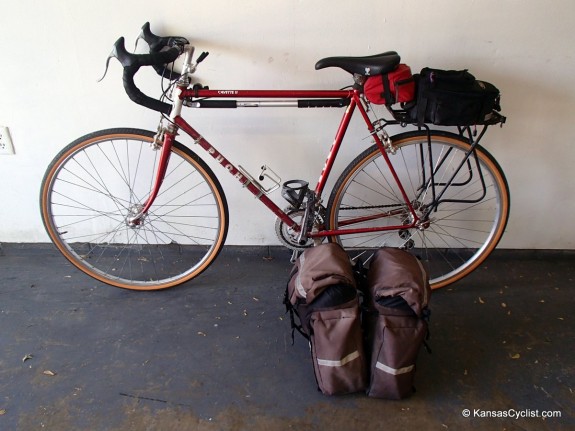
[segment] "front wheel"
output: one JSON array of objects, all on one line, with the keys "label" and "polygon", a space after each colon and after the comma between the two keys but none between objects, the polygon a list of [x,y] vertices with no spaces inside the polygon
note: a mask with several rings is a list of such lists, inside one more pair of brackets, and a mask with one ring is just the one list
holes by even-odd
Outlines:
[{"label": "front wheel", "polygon": [[[350,254],[353,259],[361,257],[367,262],[375,249],[382,247],[395,247],[407,249],[424,261],[429,271],[431,287],[435,289],[448,285],[462,278],[478,267],[493,250],[502,236],[508,219],[510,202],[508,186],[503,172],[493,157],[479,145],[467,159],[470,146],[468,141],[457,135],[445,132],[432,131],[429,140],[426,132],[415,131],[397,135],[391,140],[396,154],[387,154],[417,216],[426,219],[416,228],[400,228],[392,230],[341,235],[332,239],[339,242]],[[329,229],[355,229],[389,226],[407,226],[413,223],[413,217],[379,148],[375,145],[363,152],[347,167],[334,186],[328,205],[327,225]]]},{"label": "front wheel", "polygon": [[138,290],[153,290],[171,287],[192,279],[205,270],[214,260],[223,246],[228,227],[228,208],[222,188],[210,168],[189,149],[176,141],[173,145],[167,170],[159,193],[151,208],[138,224],[130,222],[141,210],[149,195],[153,184],[160,153],[152,144],[154,133],[136,129],[110,129],[87,135],[75,141],[62,150],[51,163],[42,182],[40,201],[42,219],[50,238],[67,259],[82,271],[103,282],[119,287]]}]

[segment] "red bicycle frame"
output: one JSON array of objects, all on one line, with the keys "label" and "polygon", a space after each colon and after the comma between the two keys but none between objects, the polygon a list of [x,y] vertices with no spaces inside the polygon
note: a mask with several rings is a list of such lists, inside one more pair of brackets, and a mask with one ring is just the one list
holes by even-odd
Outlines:
[{"label": "red bicycle frame", "polygon": [[[314,191],[318,199],[322,194],[354,112],[358,109],[364,120],[371,135],[379,148],[398,187],[412,218],[412,222],[407,225],[322,230],[308,233],[309,238],[413,228],[418,224],[419,219],[390,161],[385,147],[369,117],[362,103],[359,92],[355,90],[336,90],[332,91],[316,90],[228,90],[186,89],[180,88],[180,101],[187,101],[187,105],[200,108],[203,103],[208,102],[205,107],[222,108],[269,106],[315,106],[320,107],[347,106]],[[261,188],[243,173],[177,113],[171,119],[176,126],[186,132],[191,138],[220,164],[260,201],[288,226],[296,231],[301,231],[301,226],[265,195]],[[175,137],[175,131],[166,131],[164,138],[161,159],[153,189],[149,198],[140,214],[145,214],[157,195],[164,176],[172,143]],[[368,220],[390,216],[390,212],[379,215],[348,220],[344,224],[348,226]],[[279,104],[265,105],[265,102],[253,101],[240,102],[226,100],[226,99],[277,99],[283,101]],[[340,105],[335,104],[338,100],[346,102]],[[212,98],[225,99],[221,101]]]}]

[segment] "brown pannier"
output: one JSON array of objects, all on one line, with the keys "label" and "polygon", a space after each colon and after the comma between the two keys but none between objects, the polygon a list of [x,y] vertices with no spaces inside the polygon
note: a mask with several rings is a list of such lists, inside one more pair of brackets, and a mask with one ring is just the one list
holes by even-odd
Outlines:
[{"label": "brown pannier", "polygon": [[[351,263],[346,252],[337,243],[327,243],[305,250],[296,261],[287,288],[284,302],[291,315],[292,331],[297,330],[309,340],[316,379],[319,388],[324,394],[333,395],[364,391],[367,385],[367,369],[362,336],[359,301]],[[300,321],[296,323],[295,315]]]},{"label": "brown pannier", "polygon": [[418,259],[404,250],[392,248],[383,248],[377,251],[370,264],[367,276],[365,327],[371,359],[370,370],[371,377],[367,392],[369,396],[390,399],[400,399],[412,395],[416,360],[418,353],[428,334],[428,305],[431,292],[427,273]]}]

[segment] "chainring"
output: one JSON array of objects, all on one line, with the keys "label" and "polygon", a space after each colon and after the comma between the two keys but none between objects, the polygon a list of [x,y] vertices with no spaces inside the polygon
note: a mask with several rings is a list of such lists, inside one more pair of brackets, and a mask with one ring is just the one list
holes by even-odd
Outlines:
[{"label": "chainring", "polygon": [[[297,240],[299,233],[285,224],[281,219],[277,218],[275,225],[275,231],[278,238],[284,246],[291,250],[302,251],[314,245],[314,239],[309,237],[304,245],[300,244]],[[325,217],[325,209],[321,204],[314,215],[313,228],[312,230],[323,228]],[[300,225],[304,214],[304,209],[296,209],[292,207],[289,207],[283,210],[288,215]]]}]

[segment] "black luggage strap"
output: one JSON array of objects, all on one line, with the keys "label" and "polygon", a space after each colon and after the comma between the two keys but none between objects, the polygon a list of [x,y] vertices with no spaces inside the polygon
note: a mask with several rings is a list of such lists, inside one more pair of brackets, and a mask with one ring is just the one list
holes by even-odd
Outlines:
[{"label": "black luggage strap", "polygon": [[383,95],[385,102],[386,105],[388,106],[392,105],[394,101],[391,93],[390,84],[388,76],[388,74],[382,74],[381,77],[382,77],[383,87]]},{"label": "black luggage strap", "polygon": [[427,323],[427,333],[423,341],[423,345],[428,353],[432,355],[432,350],[427,342],[430,338],[429,322],[431,313],[431,310],[427,307],[426,307],[422,310],[422,314],[421,318]]},{"label": "black luggage strap", "polygon": [[292,345],[294,345],[295,341],[294,335],[294,331],[297,330],[302,336],[308,340],[310,340],[310,336],[304,332],[303,327],[301,324],[296,324],[295,320],[294,315],[298,315],[298,319],[300,317],[299,316],[293,307],[289,310],[290,314],[290,321],[292,330],[291,335],[292,341]]},{"label": "black luggage strap", "polygon": [[427,110],[428,98],[418,94],[416,110],[417,108],[417,122],[418,126],[423,126],[425,122],[425,118],[426,110]]},{"label": "black luggage strap", "polygon": [[[290,323],[292,331],[291,330],[292,346],[295,342],[294,332],[297,330],[302,336],[308,340],[310,339],[309,335],[304,332],[303,327],[301,323],[301,319],[297,311],[291,303],[289,299],[287,287],[286,289],[283,302],[286,308],[286,313],[289,313],[290,317]],[[296,322],[295,318],[296,314],[300,322],[299,326]]]}]

